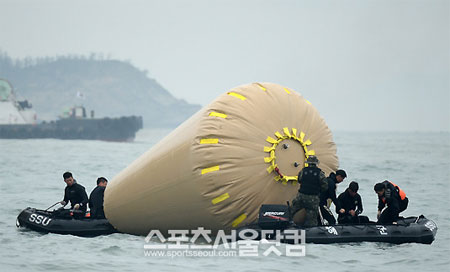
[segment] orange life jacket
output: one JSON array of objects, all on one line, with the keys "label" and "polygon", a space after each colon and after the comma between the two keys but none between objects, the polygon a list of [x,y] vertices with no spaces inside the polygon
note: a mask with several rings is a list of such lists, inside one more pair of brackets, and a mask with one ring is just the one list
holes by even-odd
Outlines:
[{"label": "orange life jacket", "polygon": [[[401,200],[404,200],[406,197],[406,195],[404,191],[398,186],[392,182],[391,181],[387,181],[390,183],[397,189],[400,196]],[[386,203],[386,199],[383,197],[382,199],[383,203]]]}]

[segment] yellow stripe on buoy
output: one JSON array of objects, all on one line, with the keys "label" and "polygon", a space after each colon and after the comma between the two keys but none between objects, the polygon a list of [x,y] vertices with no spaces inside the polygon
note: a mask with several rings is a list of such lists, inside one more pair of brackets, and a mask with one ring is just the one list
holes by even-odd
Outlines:
[{"label": "yellow stripe on buoy", "polygon": [[280,139],[283,138],[283,137],[280,132],[276,131],[278,132],[275,132],[275,134],[279,140]]},{"label": "yellow stripe on buoy", "polygon": [[307,154],[308,156],[312,155],[316,155],[314,150],[308,150]]},{"label": "yellow stripe on buoy", "polygon": [[219,140],[220,139],[210,138],[204,138],[206,139],[201,139],[200,142],[200,144],[217,144]]},{"label": "yellow stripe on buoy", "polygon": [[209,115],[209,116],[214,117],[226,118],[227,116],[226,114],[215,112],[211,112]]},{"label": "yellow stripe on buoy", "polygon": [[268,136],[266,140],[268,142],[273,144],[278,143],[278,141],[269,136]]},{"label": "yellow stripe on buoy", "polygon": [[234,92],[229,92],[228,95],[233,96],[242,100],[244,100],[247,98],[243,96]]},{"label": "yellow stripe on buoy", "polygon": [[296,176],[285,176],[288,181],[293,181],[293,182],[297,180],[298,177]]},{"label": "yellow stripe on buoy", "polygon": [[261,90],[266,91],[267,89],[259,83],[256,83]]},{"label": "yellow stripe on buoy", "polygon": [[291,135],[288,128],[286,126],[284,129],[283,127],[284,134],[288,136],[290,139],[291,137]]},{"label": "yellow stripe on buoy", "polygon": [[264,146],[264,152],[270,152],[275,149],[274,148],[273,146],[270,147]]},{"label": "yellow stripe on buoy", "polygon": [[283,89],[287,92],[286,93],[290,94],[291,92],[285,88]]},{"label": "yellow stripe on buoy", "polygon": [[297,139],[297,129],[295,128],[292,129],[293,138],[296,139]]},{"label": "yellow stripe on buoy", "polygon": [[207,173],[217,171],[219,170],[219,166],[214,166],[212,167],[207,168],[203,169],[202,169],[201,173],[202,175]]},{"label": "yellow stripe on buoy", "polygon": [[302,131],[300,134],[300,141],[303,142],[304,141],[305,133]]},{"label": "yellow stripe on buoy", "polygon": [[215,198],[211,201],[213,205],[217,204],[229,198],[230,197],[228,193],[225,193],[221,195],[220,196]]},{"label": "yellow stripe on buoy", "polygon": [[232,223],[232,227],[236,227],[243,221],[247,218],[247,214],[245,213],[241,215],[235,219]]},{"label": "yellow stripe on buoy", "polygon": [[[271,165],[266,169],[269,174],[273,172],[277,166],[278,165]],[[273,161],[272,162],[273,164]]]},{"label": "yellow stripe on buoy", "polygon": [[269,163],[274,159],[276,158],[274,157],[264,157],[264,159],[265,163]]},{"label": "yellow stripe on buoy", "polygon": [[311,145],[312,143],[310,139],[309,139],[302,144],[306,146],[308,145]]}]

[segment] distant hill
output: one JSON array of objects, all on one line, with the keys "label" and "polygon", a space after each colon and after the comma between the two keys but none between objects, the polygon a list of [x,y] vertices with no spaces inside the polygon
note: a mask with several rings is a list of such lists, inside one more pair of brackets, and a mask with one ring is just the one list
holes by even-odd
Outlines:
[{"label": "distant hill", "polygon": [[66,56],[54,58],[47,58],[14,60],[4,53],[0,53],[0,77],[8,80],[13,86],[19,98],[30,100],[40,120],[55,120],[64,110],[76,105],[84,105],[88,111],[95,110],[95,117],[113,117],[135,115],[143,116],[145,127],[171,127],[176,126],[188,118],[194,113],[200,109],[200,105],[190,104],[183,100],[175,98],[155,80],[148,77],[146,71],[141,71],[127,62],[114,60],[105,60],[93,55],[89,57],[71,56]]}]

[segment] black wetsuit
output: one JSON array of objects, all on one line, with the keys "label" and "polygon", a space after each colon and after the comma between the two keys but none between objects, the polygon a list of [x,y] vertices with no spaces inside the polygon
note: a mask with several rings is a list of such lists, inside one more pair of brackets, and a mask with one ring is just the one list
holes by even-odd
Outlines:
[{"label": "black wetsuit", "polygon": [[91,193],[90,195],[89,202],[90,213],[90,217],[96,219],[104,219],[105,217],[103,205],[104,199],[104,192],[106,187],[101,186],[97,186]]},{"label": "black wetsuit", "polygon": [[84,212],[88,209],[87,208],[88,198],[84,187],[78,183],[74,182],[71,186],[66,186],[65,191],[64,200],[67,204],[69,200],[71,204],[71,208],[73,208],[76,204],[80,204],[80,208],[79,209]]},{"label": "black wetsuit", "polygon": [[[359,216],[363,210],[363,206],[361,197],[357,192],[355,196],[351,196],[347,188],[345,192],[341,193],[338,198],[339,203],[341,208],[345,209],[345,213],[338,215],[338,224],[361,223],[366,223],[370,220],[365,216]],[[353,216],[349,213],[350,209],[355,211],[355,216]]]},{"label": "black wetsuit", "polygon": [[389,224],[397,221],[399,217],[399,213],[403,211],[407,208],[409,202],[407,196],[402,200],[399,192],[399,188],[394,185],[388,181],[384,181],[383,183],[385,186],[385,191],[382,197],[379,197],[378,208],[379,211],[382,211],[387,204],[387,207],[381,214],[378,220],[378,223],[385,224]]},{"label": "black wetsuit", "polygon": [[327,179],[326,180],[328,184],[328,189],[324,191],[320,194],[320,209],[323,219],[327,220],[328,224],[332,225],[336,224],[336,220],[330,209],[328,208],[327,201],[329,199],[331,199],[335,206],[337,211],[341,210],[339,202],[336,197],[336,186],[337,182],[335,173],[331,173]]}]

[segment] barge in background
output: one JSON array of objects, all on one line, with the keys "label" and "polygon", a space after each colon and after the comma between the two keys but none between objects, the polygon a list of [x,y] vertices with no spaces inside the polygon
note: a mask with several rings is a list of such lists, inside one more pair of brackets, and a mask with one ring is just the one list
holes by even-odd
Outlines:
[{"label": "barge in background", "polygon": [[27,100],[21,101],[17,101],[11,85],[8,81],[0,79],[0,139],[22,139],[45,138],[68,139],[98,140],[113,141],[131,141],[135,138],[136,132],[143,128],[143,120],[141,116],[130,116],[114,118],[94,118],[94,113],[92,110],[89,118],[87,117],[86,110],[83,106],[77,106],[72,108],[68,111],[59,119],[55,121],[37,123],[36,113],[32,110],[32,106]]}]

